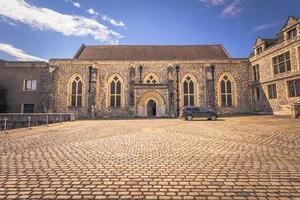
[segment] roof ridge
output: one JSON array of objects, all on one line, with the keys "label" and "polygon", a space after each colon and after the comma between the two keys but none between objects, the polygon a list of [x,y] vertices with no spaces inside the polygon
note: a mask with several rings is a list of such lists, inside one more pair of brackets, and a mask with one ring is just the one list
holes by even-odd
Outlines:
[{"label": "roof ridge", "polygon": [[83,50],[86,46],[85,44],[82,44],[76,53],[73,58],[74,58],[74,59],[79,57]]},{"label": "roof ridge", "polygon": [[128,59],[133,60],[151,60],[182,59],[202,59],[223,58],[230,59],[231,57],[227,51],[222,44],[209,44],[205,45],[82,45],[74,57],[74,59],[98,59],[105,60],[107,59],[116,60]]},{"label": "roof ridge", "polygon": [[166,44],[154,45],[151,44],[147,45],[149,44],[144,45],[140,44],[134,45],[128,44],[130,45],[125,44],[117,45],[86,45],[82,44],[86,47],[99,47],[97,46],[102,47],[102,46],[105,47],[120,46],[133,46],[131,47],[138,46],[222,46],[224,45],[217,43],[219,44],[186,44],[188,45],[180,44],[181,45],[174,44],[170,45]]}]

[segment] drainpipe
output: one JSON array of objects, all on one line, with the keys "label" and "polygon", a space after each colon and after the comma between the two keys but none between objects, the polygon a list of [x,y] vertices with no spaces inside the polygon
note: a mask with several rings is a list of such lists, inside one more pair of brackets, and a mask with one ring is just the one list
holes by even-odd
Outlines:
[{"label": "drainpipe", "polygon": [[141,64],[139,67],[139,83],[142,84],[142,73],[143,67]]},{"label": "drainpipe", "polygon": [[180,67],[178,66],[176,66],[176,88],[177,100],[176,98],[177,104],[177,116],[178,118],[180,114],[179,105],[180,101],[179,94],[179,73]]},{"label": "drainpipe", "polygon": [[89,81],[88,96],[88,111],[91,115],[92,111],[92,96],[91,92],[92,76],[92,71],[93,67],[91,66],[89,66]]},{"label": "drainpipe", "polygon": [[92,77],[92,68],[94,67],[90,66],[89,67],[89,87],[88,91],[90,94],[91,90],[91,85],[92,79],[91,81]]},{"label": "drainpipe", "polygon": [[211,105],[214,110],[215,108],[215,66],[213,65],[211,65],[212,80],[212,105]]}]

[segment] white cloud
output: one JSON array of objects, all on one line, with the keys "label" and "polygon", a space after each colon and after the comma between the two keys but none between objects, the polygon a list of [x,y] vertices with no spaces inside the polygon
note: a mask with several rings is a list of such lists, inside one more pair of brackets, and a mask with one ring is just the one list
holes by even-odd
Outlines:
[{"label": "white cloud", "polygon": [[96,20],[81,16],[63,14],[47,8],[36,7],[25,2],[25,0],[0,0],[0,15],[1,15],[17,22],[23,23],[33,28],[43,31],[48,30],[57,32],[61,33],[66,36],[92,36],[96,40],[113,44],[118,44],[120,38],[124,37],[116,32],[101,24]]},{"label": "white cloud", "polygon": [[72,2],[73,6],[79,8],[81,7],[79,2]]},{"label": "white cloud", "polygon": [[200,0],[200,2],[202,2],[206,4],[213,5],[220,5],[224,3],[224,0]]},{"label": "white cloud", "polygon": [[0,44],[0,51],[5,53],[14,57],[19,61],[46,61],[46,62],[48,61],[42,58],[30,55],[26,53],[22,50],[15,47],[9,44],[1,43]]},{"label": "white cloud", "polygon": [[102,20],[107,21],[114,26],[125,27],[125,23],[122,21],[116,20],[109,17],[105,15],[102,15],[101,18]]},{"label": "white cloud", "polygon": [[245,0],[198,0],[201,2],[206,4],[208,6],[206,7],[215,6],[224,6],[222,13],[222,16],[225,17],[232,17],[236,16],[242,12],[244,10],[245,6]]},{"label": "white cloud", "polygon": [[242,6],[243,1],[241,0],[233,0],[230,4],[225,7],[222,13],[223,16],[226,17],[228,16],[233,17],[237,15],[243,11],[243,4]]},{"label": "white cloud", "polygon": [[79,2],[76,2],[72,0],[66,0],[64,1],[72,3],[73,6],[78,8],[82,7],[81,6]]},{"label": "white cloud", "polygon": [[89,12],[88,13],[94,16],[98,16],[99,15],[98,12],[97,12],[92,8],[89,9],[85,11]]},{"label": "white cloud", "polygon": [[[124,22],[119,20],[116,20],[112,18],[107,16],[108,15],[102,15],[101,13],[101,18],[103,21],[107,21],[108,22],[114,26],[124,27],[126,26]],[[87,12],[91,15],[95,17],[98,17],[99,15],[99,13],[92,8],[89,9],[85,11]]]},{"label": "white cloud", "polygon": [[262,31],[270,28],[275,27],[280,24],[276,21],[275,21],[273,22],[272,22],[260,25],[253,28],[253,31],[256,32]]},{"label": "white cloud", "polygon": [[11,20],[5,17],[1,16],[0,17],[0,22],[3,22],[8,24],[12,26],[16,26],[18,25]]}]

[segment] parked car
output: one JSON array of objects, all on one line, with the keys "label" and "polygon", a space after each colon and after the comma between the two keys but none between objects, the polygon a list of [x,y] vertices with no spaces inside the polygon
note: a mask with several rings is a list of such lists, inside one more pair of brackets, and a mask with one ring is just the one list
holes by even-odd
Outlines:
[{"label": "parked car", "polygon": [[218,116],[218,112],[214,109],[203,107],[197,107],[188,106],[184,107],[182,112],[182,116],[185,120],[189,120],[190,121],[194,118],[207,118],[209,120],[217,120]]}]

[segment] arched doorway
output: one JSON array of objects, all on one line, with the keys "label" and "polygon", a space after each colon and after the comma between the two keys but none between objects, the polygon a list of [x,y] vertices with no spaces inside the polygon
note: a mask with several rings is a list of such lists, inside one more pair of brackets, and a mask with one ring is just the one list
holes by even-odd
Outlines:
[{"label": "arched doorway", "polygon": [[153,100],[149,100],[147,104],[147,117],[155,117],[156,115],[156,102]]},{"label": "arched doorway", "polygon": [[142,117],[163,117],[167,116],[166,111],[166,106],[165,101],[162,95],[159,93],[155,91],[146,91],[139,99],[138,97],[137,108],[137,116]]}]

